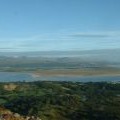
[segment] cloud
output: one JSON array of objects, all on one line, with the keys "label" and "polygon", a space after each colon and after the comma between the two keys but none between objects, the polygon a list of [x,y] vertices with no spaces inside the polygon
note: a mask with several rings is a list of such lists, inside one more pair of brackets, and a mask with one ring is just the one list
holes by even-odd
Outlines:
[{"label": "cloud", "polygon": [[67,49],[84,49],[101,48],[107,48],[120,47],[120,34],[119,30],[118,32],[113,31],[113,32],[106,31],[108,32],[74,32],[56,33],[49,33],[37,35],[20,38],[1,38],[0,41],[0,51],[19,51],[42,50],[51,50],[60,49],[58,50]]},{"label": "cloud", "polygon": [[91,38],[89,39],[94,38],[102,38],[100,39],[105,38],[120,38],[120,31],[106,31],[104,32],[77,32],[70,35],[71,37],[76,38]]},{"label": "cloud", "polygon": [[105,38],[110,36],[107,35],[102,34],[104,35],[101,34],[91,34],[79,33],[81,34],[77,33],[79,34],[70,35],[73,37],[77,37],[80,38],[78,37],[87,38]]},{"label": "cloud", "polygon": [[6,50],[13,49],[15,48],[9,48],[5,47],[7,48],[1,47],[0,48],[2,50]]}]

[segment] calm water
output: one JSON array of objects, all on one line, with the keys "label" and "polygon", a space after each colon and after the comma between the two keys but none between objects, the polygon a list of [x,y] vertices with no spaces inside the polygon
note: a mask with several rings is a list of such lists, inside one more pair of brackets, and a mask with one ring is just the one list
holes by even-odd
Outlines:
[{"label": "calm water", "polygon": [[34,76],[30,73],[23,73],[13,72],[15,73],[9,72],[0,72],[0,82],[4,82],[17,81],[28,81],[26,82],[31,81],[39,81],[37,80],[44,81],[73,81],[77,82],[75,81],[80,82],[96,82],[105,81],[109,82],[112,81],[116,82],[120,81],[120,76],[56,76],[58,77],[54,76],[46,77],[45,76],[37,77]]}]

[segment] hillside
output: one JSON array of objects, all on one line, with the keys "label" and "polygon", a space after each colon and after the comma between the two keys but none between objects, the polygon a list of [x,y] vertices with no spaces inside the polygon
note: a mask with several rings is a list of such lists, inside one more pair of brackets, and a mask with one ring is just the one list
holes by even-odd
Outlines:
[{"label": "hillside", "polygon": [[12,111],[12,115],[14,113],[21,114],[19,115],[23,117],[28,116],[36,116],[42,119],[43,120],[119,120],[120,118],[120,84],[118,83],[107,83],[103,82],[99,83],[85,83],[63,82],[49,82],[45,81],[47,82],[31,82],[27,83],[21,82],[12,83],[12,85],[17,86],[13,89],[7,89],[3,86],[11,86],[11,83],[2,83],[0,85],[0,105],[4,107],[8,113]]}]

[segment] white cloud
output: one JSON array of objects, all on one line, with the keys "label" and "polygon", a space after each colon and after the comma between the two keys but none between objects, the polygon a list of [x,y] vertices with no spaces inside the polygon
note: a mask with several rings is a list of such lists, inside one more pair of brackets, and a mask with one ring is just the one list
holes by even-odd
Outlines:
[{"label": "white cloud", "polygon": [[49,33],[37,35],[29,37],[13,38],[1,38],[0,41],[0,50],[7,51],[14,51],[14,50],[18,51],[41,50],[52,50],[59,49],[57,50],[67,49],[65,50],[74,49],[94,49],[99,48],[97,49],[104,48],[111,48],[115,47],[120,48],[120,31],[106,31],[104,32],[71,32],[61,33],[63,32],[57,33]]}]

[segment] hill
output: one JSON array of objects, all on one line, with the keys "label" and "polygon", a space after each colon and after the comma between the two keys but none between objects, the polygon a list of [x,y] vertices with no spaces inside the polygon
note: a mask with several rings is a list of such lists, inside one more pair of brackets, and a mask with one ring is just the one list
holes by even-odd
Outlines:
[{"label": "hill", "polygon": [[28,82],[30,83],[18,82],[17,82],[13,84],[17,86],[16,89],[10,90],[10,91],[5,89],[4,86],[12,83],[1,83],[0,86],[0,105],[7,109],[7,112],[17,113],[24,117],[27,116],[36,116],[42,119],[43,120],[119,120],[120,118],[120,84],[118,83],[108,83],[104,82],[96,83],[86,83],[64,82],[49,82],[45,81],[47,82]]}]

